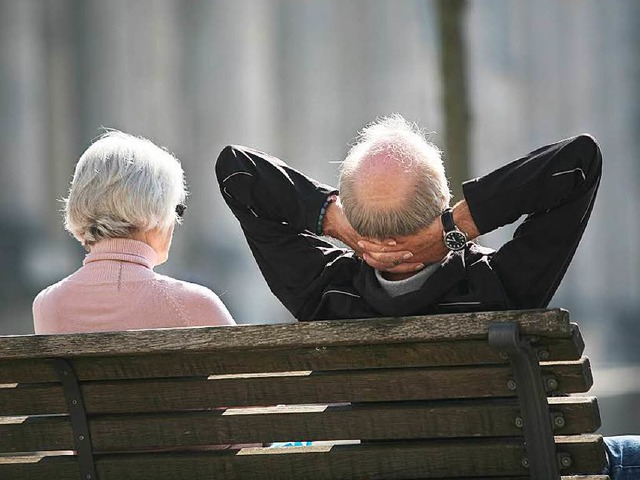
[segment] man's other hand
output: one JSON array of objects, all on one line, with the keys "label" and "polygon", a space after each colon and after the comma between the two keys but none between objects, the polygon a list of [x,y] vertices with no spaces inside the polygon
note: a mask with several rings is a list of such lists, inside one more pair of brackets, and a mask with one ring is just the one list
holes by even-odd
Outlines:
[{"label": "man's other hand", "polygon": [[[362,258],[373,268],[391,273],[408,273],[421,270],[425,265],[441,262],[449,252],[443,241],[443,227],[439,217],[434,220],[429,225],[413,235],[384,240],[362,239],[357,242],[358,247],[362,252]],[[472,217],[466,201],[460,201],[454,208],[454,220],[459,229],[467,235],[468,241],[476,238],[479,233]]]},{"label": "man's other hand", "polygon": [[328,205],[323,224],[323,233],[340,241],[351,248],[360,256],[362,255],[362,249],[358,247],[358,242],[362,239],[353,228],[347,219],[343,211],[339,196],[336,200]]},{"label": "man's other hand", "polygon": [[[356,252],[357,255],[362,258],[374,268],[382,270],[386,270],[387,267],[400,266],[402,270],[410,268],[410,264],[404,263],[414,254],[407,250],[396,250],[387,254],[383,254],[380,261],[377,261],[368,254],[374,254],[381,250],[375,246],[370,252],[360,246],[363,242],[374,245],[366,240],[355,231],[345,216],[339,196],[336,201],[331,203],[328,207],[323,225],[323,233],[342,242]],[[423,265],[416,269],[417,263],[411,271],[419,270],[425,266]],[[369,256],[369,261],[365,256]]]},{"label": "man's other hand", "polygon": [[428,264],[439,262],[445,257],[448,251],[444,245],[442,237],[442,227],[438,225],[439,219],[415,234],[381,241],[370,239],[361,239],[358,245],[363,251],[363,259],[374,268],[391,273],[409,273],[421,270]]}]

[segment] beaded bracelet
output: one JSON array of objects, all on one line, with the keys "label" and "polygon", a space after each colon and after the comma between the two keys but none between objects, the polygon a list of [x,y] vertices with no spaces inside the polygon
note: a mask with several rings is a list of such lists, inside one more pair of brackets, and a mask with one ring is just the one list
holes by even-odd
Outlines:
[{"label": "beaded bracelet", "polygon": [[337,194],[332,194],[327,197],[320,210],[319,217],[317,222],[316,233],[317,235],[322,236],[323,234],[323,224],[326,213],[329,205],[337,200]]}]

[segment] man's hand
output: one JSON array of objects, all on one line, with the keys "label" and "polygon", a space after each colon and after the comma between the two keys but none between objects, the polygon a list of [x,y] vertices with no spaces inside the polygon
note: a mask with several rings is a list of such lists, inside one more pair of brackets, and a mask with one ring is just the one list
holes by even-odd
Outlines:
[{"label": "man's hand", "polygon": [[[358,243],[358,247],[363,251],[362,257],[368,264],[374,268],[392,273],[408,273],[420,270],[428,264],[441,262],[449,252],[443,241],[443,228],[439,216],[428,226],[413,235],[380,241],[368,239],[361,239]],[[454,220],[459,229],[467,235],[467,239],[471,240],[477,237],[479,233],[468,207],[466,201],[460,201],[454,208]]]},{"label": "man's hand", "polygon": [[335,201],[329,204],[327,208],[323,224],[323,234],[341,241],[359,254],[362,253],[357,244],[362,239],[353,228],[347,219],[343,211],[341,202],[339,196]]},{"label": "man's hand", "polygon": [[[357,255],[364,259],[365,250],[360,246],[360,242],[365,241],[364,237],[360,236],[353,228],[347,219],[342,208],[339,196],[336,201],[332,203],[328,206],[323,224],[323,233],[326,235],[341,241],[355,251]],[[384,257],[389,264],[400,265],[414,255],[409,250],[397,250]],[[374,268],[378,267],[370,263]],[[386,268],[380,268],[382,271]]]},{"label": "man's hand", "polygon": [[[443,243],[442,234],[442,227],[439,219],[413,235],[380,241],[365,239],[361,240],[358,244],[363,251],[363,259],[374,268],[392,273],[409,273],[421,270],[428,264],[439,262],[447,255],[448,251]],[[400,258],[400,252],[404,252]]]}]

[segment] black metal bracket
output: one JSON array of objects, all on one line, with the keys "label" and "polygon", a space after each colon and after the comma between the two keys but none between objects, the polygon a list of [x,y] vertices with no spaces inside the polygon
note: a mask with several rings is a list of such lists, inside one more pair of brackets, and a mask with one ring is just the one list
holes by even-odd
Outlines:
[{"label": "black metal bracket", "polygon": [[62,383],[65,398],[68,406],[80,470],[80,480],[98,480],[95,468],[93,453],[93,449],[84,402],[77,377],[70,363],[65,359],[58,358],[53,360],[55,369]]},{"label": "black metal bracket", "polygon": [[523,427],[527,457],[522,462],[524,466],[529,468],[530,477],[537,480],[559,480],[560,476],[553,433],[553,428],[548,405],[544,382],[536,353],[529,340],[521,338],[518,324],[497,322],[490,325],[489,330],[489,345],[499,351],[506,353],[513,371],[515,383],[511,380],[509,388],[515,387],[519,400],[523,422]]}]

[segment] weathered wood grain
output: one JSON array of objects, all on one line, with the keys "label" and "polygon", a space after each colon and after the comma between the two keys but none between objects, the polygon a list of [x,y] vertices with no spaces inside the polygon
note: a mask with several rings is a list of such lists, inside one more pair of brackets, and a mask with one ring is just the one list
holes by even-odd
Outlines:
[{"label": "weathered wood grain", "polygon": [[[22,452],[75,449],[66,404],[50,359],[60,357],[71,359],[79,378],[88,413],[100,480],[223,478],[227,479],[424,478],[525,478],[523,439],[515,418],[520,414],[514,392],[506,386],[513,376],[504,358],[485,344],[489,325],[495,321],[518,321],[538,351],[545,382],[559,392],[585,392],[593,383],[587,358],[578,360],[585,346],[576,325],[569,323],[566,311],[499,312],[228,328],[202,328],[48,336],[0,337],[0,415],[39,415],[25,418],[0,418],[0,466],[0,477],[15,480],[49,478],[78,479],[78,466],[74,455],[40,457],[37,461],[9,456]],[[558,450],[572,455],[572,466],[562,473],[600,472],[605,460],[601,436],[572,435],[597,430],[600,420],[595,398],[553,397],[549,399],[550,413],[563,416],[564,424],[555,430]],[[280,441],[364,439],[362,444],[299,448],[202,451],[202,446]],[[279,404],[283,407],[251,407]]]},{"label": "weathered wood grain", "polygon": [[[486,341],[476,340],[467,341],[419,342],[373,345],[329,346],[289,349],[265,349],[213,352],[176,352],[163,354],[74,357],[72,361],[75,372],[80,380],[91,380],[176,377],[231,373],[241,373],[304,370],[342,370],[353,369],[497,364],[506,362]],[[59,381],[51,359],[17,359],[0,362],[0,383],[34,383]],[[534,344],[540,356],[551,361],[578,360],[583,352],[584,345],[577,329],[572,328],[571,338],[541,338]]]},{"label": "weathered wood grain", "polygon": [[95,356],[142,353],[163,353],[175,351],[215,351],[248,350],[268,348],[295,348],[348,345],[365,345],[387,343],[473,339],[485,338],[490,324],[494,322],[513,321],[520,323],[523,333],[542,336],[567,337],[571,335],[568,313],[563,309],[485,312],[410,317],[304,322],[293,325],[249,325],[234,327],[205,327],[39,336],[34,335],[0,336],[0,359]]},{"label": "weathered wood grain", "polygon": [[[78,480],[78,468],[75,457],[70,456],[62,457],[45,457],[41,455],[34,456],[0,458],[0,474],[6,475],[1,478],[9,478],[13,480],[37,480],[45,478],[54,478],[58,480]],[[560,480],[610,480],[610,476],[602,475],[563,475]],[[495,476],[488,477],[480,476],[472,477],[457,477],[457,480],[496,480]],[[500,476],[500,480],[530,480],[530,476]],[[413,477],[418,480],[422,479],[437,480],[445,480],[445,477]],[[121,480],[139,478],[131,471],[127,477]],[[194,477],[179,476],[180,480],[190,480]],[[20,465],[24,465],[25,469],[21,469]],[[403,477],[408,480],[409,477]]]},{"label": "weathered wood grain", "polygon": [[[178,453],[98,455],[96,459],[98,475],[101,480],[174,480],[178,478],[185,480],[208,478],[278,480],[296,479],[321,480],[336,478],[410,479],[459,477],[524,476],[528,471],[521,465],[525,452],[521,439],[481,439],[391,442],[375,442],[366,444],[273,449],[262,448],[201,453]],[[558,450],[570,453],[573,460],[572,466],[562,473],[596,473],[601,471],[604,465],[602,438],[594,434],[577,437],[557,437]],[[47,461],[21,465],[21,470],[5,458],[0,461],[0,477],[15,480],[43,478],[71,479],[68,459],[52,457]],[[53,474],[58,464],[62,466]]]},{"label": "weathered wood grain", "polygon": [[570,476],[563,476],[562,475],[561,480],[610,480],[610,477],[607,475],[572,475]]},{"label": "weathered wood grain", "polygon": [[601,426],[601,418],[597,398],[588,396],[569,396],[565,397],[552,397],[548,398],[549,409],[551,414],[561,413],[564,419],[564,426],[555,426],[554,431],[556,435],[571,435],[581,433],[595,433]]},{"label": "weathered wood grain", "polygon": [[[496,479],[496,477],[457,477],[456,480],[527,480],[531,480],[531,476],[509,476],[505,477],[500,475],[499,479]],[[559,480],[610,480],[610,477],[606,475],[570,475],[568,476],[562,475]],[[428,479],[431,480],[445,480],[442,478],[437,479]]]},{"label": "weathered wood grain", "polygon": [[[507,385],[512,376],[509,365],[490,365],[481,367],[412,368],[402,369],[382,369],[326,372],[283,372],[272,374],[244,374],[189,378],[128,381],[84,382],[81,386],[86,410],[89,414],[176,411],[191,409],[201,410],[219,406],[249,406],[262,405],[421,400],[461,398],[508,397],[516,395]],[[66,413],[67,409],[60,384],[20,384],[12,388],[0,388],[0,416]],[[592,382],[587,358],[576,361],[544,364],[543,374],[554,378],[558,385],[558,391],[569,393],[587,392]]]},{"label": "weathered wood grain", "polygon": [[582,474],[601,474],[607,463],[605,449],[602,435],[590,434],[585,435],[565,436],[555,437],[556,446],[559,453],[564,453],[569,454],[572,460],[571,466],[566,468],[562,468],[561,473],[577,475]]},{"label": "weathered wood grain", "polygon": [[557,381],[558,385],[556,392],[567,393],[583,393],[588,391],[593,385],[593,380],[590,363],[588,357],[584,357],[578,361],[556,362],[541,362],[540,364],[543,376],[548,379],[553,378]]},{"label": "weathered wood grain", "polygon": [[65,450],[76,450],[71,423],[69,415],[53,416],[11,417],[0,417],[0,453],[27,454],[33,452]]},{"label": "weathered wood grain", "polygon": [[[522,429],[516,426],[516,418],[521,415],[517,399],[492,400],[409,402],[331,406],[325,405],[231,409],[216,411],[137,415],[110,415],[91,417],[89,423],[94,448],[99,452],[153,449],[157,447],[178,447],[218,444],[265,443],[310,440],[343,440],[348,439],[373,440],[416,439],[458,437],[493,437],[522,435]],[[65,416],[27,417],[18,421],[0,418],[0,452],[26,452],[75,449],[69,418]],[[564,417],[565,426],[554,431],[559,435],[564,435],[594,432],[600,425],[595,397],[565,397],[559,401],[551,398],[551,411]]]},{"label": "weathered wood grain", "polygon": [[52,456],[37,454],[39,455],[13,457],[7,456],[0,456],[0,478],[4,479],[19,480],[36,480],[45,479],[68,480],[80,480],[79,467],[77,457],[73,455],[50,455]]}]

